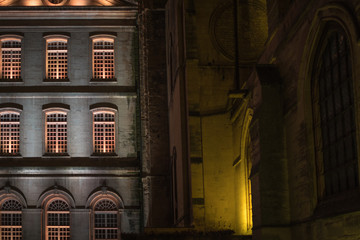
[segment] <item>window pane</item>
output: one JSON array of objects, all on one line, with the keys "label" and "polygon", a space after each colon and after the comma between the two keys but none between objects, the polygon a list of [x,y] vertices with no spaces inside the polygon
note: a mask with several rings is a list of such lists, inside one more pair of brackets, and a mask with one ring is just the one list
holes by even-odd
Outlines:
[{"label": "window pane", "polygon": [[50,79],[66,79],[67,77],[67,42],[65,41],[52,41],[47,43],[47,78]]},{"label": "window pane", "polygon": [[105,239],[118,239],[118,212],[117,214],[118,209],[116,205],[113,201],[106,199],[104,199],[97,203],[95,207],[94,206],[95,214],[94,213],[95,238],[96,240]]},{"label": "window pane", "polygon": [[1,206],[1,213],[0,215],[1,223],[0,227],[1,237],[2,240],[21,240],[22,238],[22,215],[21,213],[22,209],[22,205],[17,201],[12,199],[4,202]]},{"label": "window pane", "polygon": [[[319,127],[314,121],[314,125],[317,141],[323,143],[319,151],[322,149],[322,158],[324,166],[324,173],[320,173],[319,177],[324,177],[325,181],[325,195],[328,196],[343,192],[352,189],[358,185],[357,181],[357,156],[355,128],[355,120],[353,110],[353,99],[350,56],[348,44],[344,34],[339,31],[331,34],[325,42],[327,44],[321,54],[320,60],[318,64],[319,68],[317,78],[313,79],[313,89],[319,89],[318,93],[313,91],[313,105],[318,104],[320,108],[321,127]],[[319,98],[319,103],[314,100]]]},{"label": "window pane", "polygon": [[115,117],[113,113],[104,113],[100,112],[98,113],[94,113],[94,123],[93,127],[94,131],[94,152],[97,153],[114,153],[115,151],[115,121],[114,117]]},{"label": "window pane", "polygon": [[95,41],[94,40],[93,59],[93,68],[94,76],[92,76],[96,79],[113,79],[114,77],[114,45],[112,41],[99,40]]},{"label": "window pane", "polygon": [[18,154],[19,152],[20,134],[20,114],[16,113],[3,113],[1,114],[0,115],[0,152],[3,154]]},{"label": "window pane", "polygon": [[5,79],[20,79],[21,77],[21,41],[19,40],[3,40],[2,43],[1,49],[2,53],[2,78]]},{"label": "window pane", "polygon": [[47,139],[46,152],[49,153],[66,153],[67,151],[67,115],[63,113],[53,113],[51,114],[47,114],[47,128],[46,135]]},{"label": "window pane", "polygon": [[51,202],[47,209],[47,214],[46,212],[47,218],[46,226],[47,236],[47,240],[69,240],[70,238],[70,218],[69,207],[67,203],[61,200],[53,200],[55,201]]}]

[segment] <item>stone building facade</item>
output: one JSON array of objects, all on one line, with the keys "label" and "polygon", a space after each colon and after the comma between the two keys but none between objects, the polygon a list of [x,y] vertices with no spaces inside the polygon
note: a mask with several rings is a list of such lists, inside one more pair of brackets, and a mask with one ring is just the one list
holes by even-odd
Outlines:
[{"label": "stone building facade", "polygon": [[137,88],[139,80],[138,30],[137,26],[138,6],[137,1],[99,1],[67,0],[61,1],[47,0],[0,1],[0,30],[1,52],[0,108],[1,124],[0,183],[1,239],[120,239],[122,233],[137,233],[142,229],[143,215],[141,170],[140,117]]}]

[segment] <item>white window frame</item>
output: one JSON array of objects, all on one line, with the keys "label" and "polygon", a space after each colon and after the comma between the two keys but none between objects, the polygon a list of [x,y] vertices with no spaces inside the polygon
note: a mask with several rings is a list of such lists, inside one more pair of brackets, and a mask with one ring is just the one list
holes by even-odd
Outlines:
[{"label": "white window frame", "polygon": [[[8,149],[9,147],[9,152],[1,152],[0,155],[12,155],[10,154],[19,155],[20,153],[20,139],[21,141],[20,134],[21,114],[21,110],[19,109],[4,109],[0,111],[0,138],[2,138],[3,130],[5,129],[10,133],[8,137],[9,144]],[[19,115],[19,121],[4,122],[1,122],[1,115],[5,115],[7,114],[14,114]],[[13,131],[14,129],[13,125],[16,125],[18,123],[18,127],[17,131]],[[3,125],[8,125],[11,124],[12,126],[8,128],[3,127]],[[13,148],[12,146],[18,142],[17,147]],[[17,134],[11,134],[14,132],[18,132],[18,137],[15,135]],[[14,153],[13,149],[18,149],[18,151]],[[3,140],[4,139],[0,139],[0,144],[2,144]],[[19,140],[15,140],[14,138],[18,138],[18,139]]]},{"label": "white window frame", "polygon": [[[58,35],[50,35],[44,37],[46,40],[46,55],[45,59],[46,65],[46,75],[45,79],[49,81],[63,81],[68,79],[68,69],[69,63],[68,65],[69,60],[68,53],[68,41],[69,37],[68,36]],[[61,42],[66,44],[66,49],[55,49],[49,50],[49,44],[55,42]],[[60,61],[61,54],[64,54],[66,57],[66,62],[65,67],[61,67]],[[52,56],[50,56],[51,53],[55,54],[55,59],[53,59],[54,63],[49,64],[50,60],[48,59]],[[55,77],[50,76],[51,73],[50,68],[55,70]],[[65,72],[65,77],[59,75],[64,72]],[[50,65],[56,65],[53,69]]]},{"label": "white window frame", "polygon": [[[112,80],[116,80],[115,70],[116,68],[116,63],[115,58],[116,60],[115,51],[115,36],[109,35],[96,35],[91,37],[92,41],[92,78],[95,80],[101,81]],[[108,42],[112,43],[112,49],[105,49],[107,48],[99,49],[95,49],[95,43],[98,42],[103,42]],[[96,71],[96,65],[95,61],[96,53],[102,53],[102,66],[101,71]],[[109,68],[112,68],[112,71],[107,71],[106,68],[106,53],[112,53],[112,66]],[[111,75],[113,77],[108,77],[106,76]],[[97,72],[101,72],[98,75]],[[107,75],[107,73],[111,73],[109,74]]]},{"label": "white window frame", "polygon": [[[68,114],[69,110],[68,109],[58,108],[49,108],[51,109],[46,109],[44,110],[45,124],[44,123],[45,131],[45,147],[45,154],[66,155],[68,152]],[[56,125],[55,142],[55,152],[48,151],[49,142],[48,137],[48,126],[50,125]],[[61,121],[55,122],[48,122],[48,115],[52,115],[50,114],[62,114],[66,115],[66,122]],[[62,140],[58,139],[60,138],[59,126],[65,124],[66,126],[65,136],[66,140]],[[60,152],[61,148],[62,150],[60,141],[65,141],[66,143],[65,147],[66,151],[62,152]]]},{"label": "white window frame", "polygon": [[[1,60],[0,74],[0,78],[4,81],[12,81],[21,80],[21,73],[22,53],[22,36],[12,35],[6,35],[4,36],[0,36],[0,42],[1,42],[0,46],[1,52],[0,56]],[[7,48],[12,51],[10,55],[11,55],[10,73],[6,74],[4,73],[3,68],[3,59],[4,61],[3,52],[3,43],[7,41],[13,41],[20,42],[20,48]],[[16,71],[13,69],[16,68],[15,64],[19,63],[17,64],[19,64],[18,68],[20,69]],[[20,54],[19,58],[14,58],[14,54],[15,56],[16,54]],[[4,74],[5,75],[9,75],[11,76],[5,78]],[[19,61],[15,61],[12,59],[19,59]],[[18,52],[20,53],[15,53]]]}]

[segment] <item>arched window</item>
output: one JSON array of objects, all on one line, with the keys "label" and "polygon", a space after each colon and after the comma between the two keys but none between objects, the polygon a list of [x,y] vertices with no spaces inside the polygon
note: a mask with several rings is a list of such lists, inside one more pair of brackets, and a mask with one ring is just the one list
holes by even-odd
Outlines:
[{"label": "arched window", "polygon": [[93,38],[92,43],[93,47],[92,51],[93,59],[93,80],[115,80],[115,72],[114,67],[115,69],[114,50],[114,37],[101,37],[97,36]]},{"label": "arched window", "polygon": [[119,227],[119,213],[117,205],[112,200],[108,199],[102,199],[96,203],[93,209],[94,212],[93,217],[93,232],[94,240],[107,239],[119,239],[120,234]]},{"label": "arched window", "polygon": [[1,79],[4,80],[9,81],[20,80],[21,78],[21,38],[15,37],[8,37],[0,39],[1,43],[1,64],[2,62],[1,71]]},{"label": "arched window", "polygon": [[115,144],[116,146],[115,139],[116,139],[115,134],[115,111],[111,109],[95,109],[93,112],[93,148],[95,154],[108,153],[115,153]]},{"label": "arched window", "polygon": [[46,207],[45,219],[46,233],[46,240],[70,240],[70,208],[68,204],[64,200],[56,198],[48,203]]},{"label": "arched window", "polygon": [[67,45],[67,41],[68,41],[67,37],[63,37],[47,36],[46,39],[46,80],[68,80],[68,59],[67,52],[68,54]]},{"label": "arched window", "polygon": [[0,210],[0,232],[1,240],[21,240],[22,238],[22,205],[16,200],[12,199],[8,199],[1,203]]},{"label": "arched window", "polygon": [[0,154],[3,155],[15,155],[19,154],[20,136],[20,112],[17,111],[7,110],[5,111],[0,112]]},{"label": "arched window", "polygon": [[315,141],[315,151],[317,163],[317,174],[318,178],[319,194],[321,198],[337,195],[358,187],[358,167],[356,135],[354,105],[353,82],[352,65],[350,47],[346,34],[336,23],[328,25],[329,29],[324,36],[320,44],[321,48],[315,65],[312,86],[313,118]]},{"label": "arched window", "polygon": [[67,112],[61,109],[54,109],[52,110],[47,110],[45,113],[46,117],[45,136],[46,139],[45,144],[45,152],[52,154],[63,154],[67,153]]}]

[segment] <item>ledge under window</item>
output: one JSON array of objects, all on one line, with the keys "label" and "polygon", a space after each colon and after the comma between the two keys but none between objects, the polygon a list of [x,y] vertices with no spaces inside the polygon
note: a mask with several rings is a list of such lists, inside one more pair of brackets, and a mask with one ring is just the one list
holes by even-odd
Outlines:
[{"label": "ledge under window", "polygon": [[67,78],[61,79],[47,79],[47,78],[42,81],[44,82],[69,82],[71,81]]},{"label": "ledge under window", "polygon": [[90,82],[117,82],[116,78],[92,78]]},{"label": "ledge under window", "polygon": [[0,153],[0,158],[3,157],[21,157],[21,154],[19,153]]},{"label": "ledge under window", "polygon": [[67,157],[70,155],[67,153],[44,153],[43,157]]},{"label": "ledge under window", "polygon": [[107,157],[112,156],[110,157],[115,157],[118,155],[115,153],[94,153],[90,155],[93,157]]},{"label": "ledge under window", "polygon": [[15,82],[23,82],[22,78],[15,78],[11,79],[7,78],[0,78],[0,82],[10,83]]},{"label": "ledge under window", "polygon": [[329,217],[337,215],[360,210],[360,192],[358,189],[354,189],[346,192],[340,193],[336,195],[328,197],[325,199],[320,201],[317,206],[314,213],[314,217],[317,218]]}]

